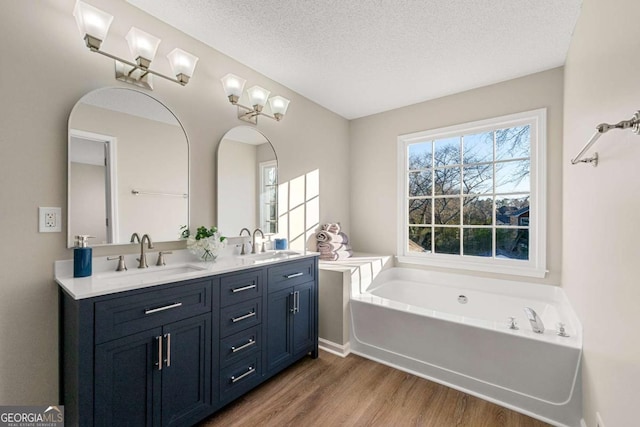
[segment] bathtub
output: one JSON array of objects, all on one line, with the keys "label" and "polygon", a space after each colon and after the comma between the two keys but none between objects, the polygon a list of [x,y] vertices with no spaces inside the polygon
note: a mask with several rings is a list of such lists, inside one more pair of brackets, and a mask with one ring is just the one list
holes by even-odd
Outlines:
[{"label": "bathtub", "polygon": [[[562,289],[558,287],[403,268],[392,268],[383,271],[371,280],[352,283],[350,299],[351,323],[351,351],[357,354],[454,388],[558,426],[580,426],[581,398],[580,365],[582,346],[582,328]],[[543,334],[534,333],[524,313],[524,307],[532,307],[542,319],[546,329]],[[555,328],[557,322],[563,322],[568,337],[557,336]],[[510,329],[508,317],[515,317],[519,330]]]}]

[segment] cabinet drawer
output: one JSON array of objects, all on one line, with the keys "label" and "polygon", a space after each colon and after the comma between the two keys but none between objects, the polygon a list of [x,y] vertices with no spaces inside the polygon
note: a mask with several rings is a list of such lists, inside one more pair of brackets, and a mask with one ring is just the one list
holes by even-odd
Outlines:
[{"label": "cabinet drawer", "polygon": [[236,361],[254,354],[260,351],[262,347],[261,330],[260,325],[246,330],[239,332],[221,340],[220,345],[220,365],[223,367],[227,366]]},{"label": "cabinet drawer", "polygon": [[226,403],[245,393],[255,386],[260,381],[262,376],[261,357],[261,353],[260,352],[250,357],[244,359],[220,371],[220,400]]},{"label": "cabinet drawer", "polygon": [[224,307],[261,296],[263,291],[262,274],[262,270],[236,274],[223,277],[220,282],[220,295],[221,307]]},{"label": "cabinet drawer", "polygon": [[157,289],[132,295],[119,297],[95,303],[95,340],[96,344],[129,335],[168,323],[206,313],[211,311],[212,282],[208,280],[189,284]]},{"label": "cabinet drawer", "polygon": [[273,292],[281,290],[291,286],[314,280],[315,276],[315,257],[294,262],[289,262],[272,267],[268,269],[268,292]]},{"label": "cabinet drawer", "polygon": [[262,321],[262,303],[261,298],[256,298],[256,299],[241,303],[221,309],[220,314],[220,331],[221,337],[225,337],[253,326],[259,325]]}]

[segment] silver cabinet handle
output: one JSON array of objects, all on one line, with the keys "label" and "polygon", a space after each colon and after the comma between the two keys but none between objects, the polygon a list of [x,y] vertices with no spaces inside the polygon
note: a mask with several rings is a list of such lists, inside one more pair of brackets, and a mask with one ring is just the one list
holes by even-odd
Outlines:
[{"label": "silver cabinet handle", "polygon": [[291,309],[290,307],[290,312],[293,313],[295,313],[295,292],[291,292],[290,295],[290,302],[289,302]]},{"label": "silver cabinet handle", "polygon": [[238,288],[234,288],[230,291],[233,293],[241,292],[244,291],[256,288],[257,287],[254,283],[253,285],[250,285]]},{"label": "silver cabinet handle", "polygon": [[300,300],[300,295],[299,291],[295,291],[294,294],[294,314],[299,313],[300,305],[299,306]]},{"label": "silver cabinet handle", "polygon": [[305,274],[302,272],[299,272],[295,273],[283,276],[286,277],[288,279],[289,279],[301,276]]},{"label": "silver cabinet handle", "polygon": [[166,364],[166,368],[171,366],[171,335],[172,334],[168,333],[166,334],[165,335],[167,348],[166,349],[166,359],[164,360]]},{"label": "silver cabinet handle", "polygon": [[247,371],[237,377],[235,376],[231,376],[230,379],[232,384],[237,382],[248,376],[252,374],[256,371],[254,367],[253,366],[249,366]]},{"label": "silver cabinet handle", "polygon": [[158,361],[155,366],[157,366],[159,371],[162,370],[163,360],[163,340],[162,336],[156,336],[156,340],[158,344]]},{"label": "silver cabinet handle", "polygon": [[145,315],[147,315],[167,310],[175,308],[182,306],[182,302],[178,302],[172,304],[152,309],[146,309],[145,311]]},{"label": "silver cabinet handle", "polygon": [[251,317],[256,316],[256,312],[255,310],[247,314],[234,318],[231,319],[232,322],[235,323],[239,321],[241,321]]},{"label": "silver cabinet handle", "polygon": [[250,338],[248,342],[238,347],[232,346],[231,349],[232,353],[237,353],[235,352],[241,351],[256,344],[255,340],[252,338]]}]

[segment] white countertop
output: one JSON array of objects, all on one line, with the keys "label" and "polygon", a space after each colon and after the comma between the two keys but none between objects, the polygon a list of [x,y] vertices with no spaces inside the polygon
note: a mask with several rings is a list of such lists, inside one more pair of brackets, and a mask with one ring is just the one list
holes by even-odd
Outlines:
[{"label": "white countertop", "polygon": [[128,271],[116,272],[117,260],[108,261],[106,256],[93,258],[92,268],[93,272],[92,276],[81,278],[73,278],[73,260],[66,260],[56,261],[54,265],[55,280],[66,292],[76,300],[93,297],[180,281],[205,277],[230,272],[237,271],[299,259],[314,257],[320,255],[316,252],[278,251],[269,251],[263,254],[247,255],[243,256],[223,254],[212,262],[202,262],[186,250],[174,250],[172,254],[166,256],[166,266],[153,265],[158,252],[151,252],[147,254],[148,268],[142,269],[137,268],[136,254],[131,254],[124,256]]}]

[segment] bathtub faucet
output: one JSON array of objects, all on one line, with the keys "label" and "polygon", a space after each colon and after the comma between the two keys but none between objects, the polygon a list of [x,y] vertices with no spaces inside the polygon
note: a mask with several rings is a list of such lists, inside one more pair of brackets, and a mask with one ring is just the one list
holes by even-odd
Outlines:
[{"label": "bathtub faucet", "polygon": [[533,332],[538,333],[543,333],[545,329],[541,318],[537,314],[534,309],[525,306],[524,310],[531,325]]}]

